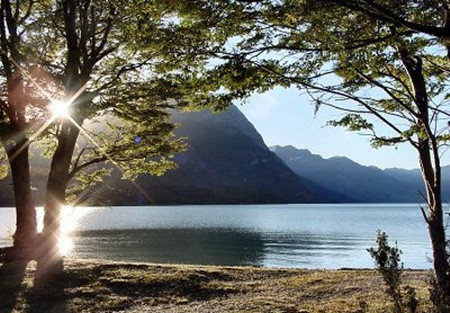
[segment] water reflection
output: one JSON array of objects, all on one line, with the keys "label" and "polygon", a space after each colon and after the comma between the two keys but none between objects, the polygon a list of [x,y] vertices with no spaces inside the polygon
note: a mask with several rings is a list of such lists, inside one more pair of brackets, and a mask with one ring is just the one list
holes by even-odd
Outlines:
[{"label": "water reflection", "polygon": [[238,265],[263,265],[264,255],[264,243],[260,234],[254,232],[238,231],[230,229],[135,229],[131,230],[112,230],[88,231],[76,233],[75,240],[75,248],[71,256],[85,258],[97,258],[143,262],[181,263],[190,264]]},{"label": "water reflection", "polygon": [[125,261],[165,263],[202,264],[227,265],[247,265],[277,267],[298,267],[321,268],[357,267],[368,267],[372,266],[371,260],[365,249],[371,245],[373,240],[337,234],[331,234],[326,236],[306,233],[287,233],[269,232],[263,233],[246,229],[214,228],[203,228],[167,229],[154,229],[104,230],[78,232],[74,235],[75,247],[70,257],[94,259],[98,258]]},{"label": "water reflection", "polygon": [[269,233],[264,234],[263,239],[265,246],[265,254],[264,265],[274,267],[297,267],[320,268],[359,267],[366,267],[371,266],[369,255],[364,254],[366,248],[372,244],[373,238],[367,238],[351,236],[340,233],[321,234],[307,233]]}]

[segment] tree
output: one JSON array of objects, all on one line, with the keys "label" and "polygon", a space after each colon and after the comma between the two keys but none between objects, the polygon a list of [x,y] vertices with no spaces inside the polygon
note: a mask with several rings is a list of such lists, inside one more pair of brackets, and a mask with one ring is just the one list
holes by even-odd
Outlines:
[{"label": "tree", "polygon": [[317,110],[325,104],[345,113],[341,119],[328,122],[333,126],[342,126],[369,136],[373,147],[379,147],[407,143],[417,151],[426,192],[423,196],[429,210],[421,209],[427,222],[433,253],[433,266],[438,284],[446,295],[450,295],[450,268],[446,250],[446,242],[441,195],[441,171],[440,156],[449,142],[448,121],[450,114],[448,107],[449,59],[447,55],[450,24],[449,8],[446,1],[382,1],[362,0],[347,1],[333,0],[311,1],[307,0],[261,1],[197,1],[189,7],[179,4],[179,16],[230,39],[224,41],[216,40],[214,44],[198,52],[210,56],[212,61],[204,72],[196,77],[196,84],[214,90],[209,99],[198,96],[196,102],[208,102],[220,107],[226,106],[234,99],[245,99],[254,92],[261,92],[276,86],[296,86],[309,94]]},{"label": "tree", "polygon": [[11,170],[16,207],[17,223],[17,230],[14,236],[14,242],[16,246],[21,247],[32,245],[36,232],[36,215],[34,205],[31,194],[28,152],[28,139],[25,133],[27,125],[26,118],[26,95],[25,86],[21,72],[16,66],[23,61],[23,56],[19,50],[20,34],[17,27],[17,21],[26,17],[27,13],[17,10],[13,10],[10,3],[3,0],[1,4],[0,17],[2,21],[0,25],[0,36],[2,72],[2,95],[0,103],[1,107],[1,137],[3,146],[6,150]]},{"label": "tree", "polygon": [[[15,1],[3,0],[0,7],[1,81],[2,95],[0,99],[1,139],[8,156],[16,200],[17,226],[14,243],[18,248],[41,246],[38,259],[52,268],[60,268],[61,258],[57,245],[60,228],[60,214],[71,186],[75,196],[89,185],[97,183],[109,170],[95,168],[96,163],[105,162],[120,169],[124,177],[132,178],[142,173],[160,174],[176,165],[170,158],[185,147],[179,139],[174,139],[167,109],[184,103],[176,100],[185,92],[176,83],[175,77],[181,75],[174,70],[182,61],[170,67],[164,62],[166,52],[164,44],[172,33],[170,19],[164,12],[164,2],[159,5],[143,1],[87,0],[67,1]],[[48,147],[45,152],[51,159],[46,192],[44,231],[42,236],[36,236],[36,215],[31,195],[28,146],[35,141],[40,141]],[[103,119],[101,133],[83,128],[83,122]],[[140,36],[141,27],[151,31],[153,37],[143,40]]]}]

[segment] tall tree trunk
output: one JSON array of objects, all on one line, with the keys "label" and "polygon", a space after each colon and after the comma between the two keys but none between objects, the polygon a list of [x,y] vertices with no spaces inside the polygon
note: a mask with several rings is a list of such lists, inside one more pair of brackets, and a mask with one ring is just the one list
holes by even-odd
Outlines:
[{"label": "tall tree trunk", "polygon": [[440,289],[446,297],[450,297],[450,279],[449,270],[450,268],[446,250],[447,243],[446,242],[443,218],[441,191],[441,169],[439,151],[435,133],[431,129],[430,125],[428,93],[423,70],[423,65],[421,57],[416,55],[410,55],[410,51],[399,45],[398,52],[404,66],[408,74],[414,97],[414,102],[417,107],[417,123],[422,129],[425,135],[418,135],[418,144],[417,148],[419,155],[420,168],[425,186],[428,209],[428,213],[425,217],[428,225],[428,230],[432,248],[433,258],[433,267],[436,279]]},{"label": "tall tree trunk", "polygon": [[11,171],[14,196],[16,209],[16,230],[14,236],[14,246],[21,249],[24,248],[31,248],[35,246],[35,240],[37,232],[37,228],[36,213],[33,199],[32,198],[28,149],[28,144],[27,139],[24,138],[16,143],[13,148],[8,149],[8,155]]},{"label": "tall tree trunk", "polygon": [[69,121],[65,121],[62,126],[62,129],[58,139],[58,146],[54,154],[47,183],[47,188],[45,208],[44,225],[43,237],[44,241],[43,249],[38,264],[40,269],[45,272],[56,273],[62,270],[62,256],[58,245],[61,234],[61,213],[62,209],[65,204],[65,198],[67,185],[69,181],[69,173],[71,161],[77,138],[79,133],[79,129]]},{"label": "tall tree trunk", "polygon": [[428,209],[428,214],[426,218],[430,240],[432,248],[433,260],[433,267],[437,283],[443,292],[448,296],[450,296],[450,279],[449,272],[450,268],[446,248],[447,245],[443,218],[443,214],[441,194],[441,185],[440,164],[435,165],[434,170],[429,145],[429,140],[424,140],[419,147],[419,151],[421,171],[425,186]]},{"label": "tall tree trunk", "polygon": [[434,206],[429,208],[428,226],[429,234],[432,247],[433,257],[433,266],[436,278],[437,283],[447,296],[450,296],[450,286],[449,267],[447,255],[446,250],[446,246],[445,231],[443,225],[442,210],[442,206],[440,203],[436,203]]}]

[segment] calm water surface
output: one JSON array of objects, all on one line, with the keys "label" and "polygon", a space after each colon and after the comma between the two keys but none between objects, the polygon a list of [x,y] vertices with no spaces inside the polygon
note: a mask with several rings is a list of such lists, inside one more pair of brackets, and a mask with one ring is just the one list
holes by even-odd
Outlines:
[{"label": "calm water surface", "polygon": [[[360,267],[372,267],[373,263],[366,249],[374,245],[378,228],[387,232],[392,243],[396,241],[403,252],[402,259],[406,268],[430,268],[430,252],[426,226],[417,204],[349,204],[329,205],[293,204],[289,205],[219,205],[148,207],[106,207],[76,208],[71,215],[67,215],[65,223],[67,229],[74,229],[70,234],[74,247],[68,256],[78,258],[94,258],[127,261],[230,265],[253,265],[273,267],[325,268]],[[14,229],[15,214],[13,208],[1,208],[0,213],[0,246],[10,245],[10,236]]]}]

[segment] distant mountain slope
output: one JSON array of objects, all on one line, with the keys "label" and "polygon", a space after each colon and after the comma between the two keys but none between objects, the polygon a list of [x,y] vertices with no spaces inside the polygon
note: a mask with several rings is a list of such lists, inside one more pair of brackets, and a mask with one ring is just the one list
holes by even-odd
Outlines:
[{"label": "distant mountain slope", "polygon": [[397,168],[389,168],[382,171],[389,176],[417,190],[423,191],[423,183],[420,171],[419,169],[405,170],[407,169]]},{"label": "distant mountain slope", "polygon": [[[425,196],[424,185],[421,174],[419,169],[408,170],[399,168],[390,168],[384,170],[383,169],[384,173],[396,179],[409,186],[414,190],[419,191]],[[441,168],[442,184],[442,197],[444,202],[450,202],[450,166],[444,166]]]},{"label": "distant mountain slope", "polygon": [[291,146],[282,147],[276,146],[271,148],[291,169],[299,175],[308,179],[328,189],[352,198],[360,202],[415,202],[422,201],[418,191],[422,189],[419,170],[411,171],[396,169],[382,171],[380,168],[363,166],[345,157],[334,157],[329,159],[325,159],[304,149],[297,149]]},{"label": "distant mountain slope", "polygon": [[147,197],[135,190],[129,182],[112,180],[108,188],[116,192],[101,191],[94,201],[102,203],[108,201],[114,204],[142,204],[153,203],[157,204],[246,203],[287,203],[310,202],[337,202],[350,201],[348,197],[341,196],[298,176],[290,169],[272,152],[268,149],[260,135],[253,126],[237,108],[233,106],[223,113],[217,114],[206,111],[185,113],[173,112],[173,121],[180,125],[176,132],[178,136],[187,138],[189,149],[175,158],[180,168],[168,172],[162,177],[143,176],[138,179],[137,184],[146,191]]}]

